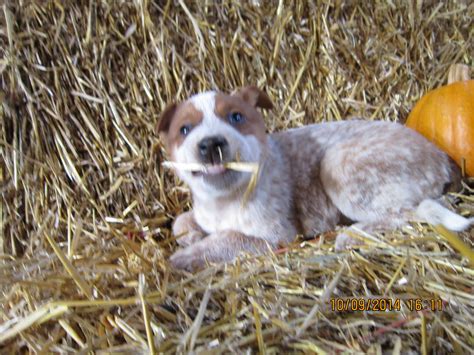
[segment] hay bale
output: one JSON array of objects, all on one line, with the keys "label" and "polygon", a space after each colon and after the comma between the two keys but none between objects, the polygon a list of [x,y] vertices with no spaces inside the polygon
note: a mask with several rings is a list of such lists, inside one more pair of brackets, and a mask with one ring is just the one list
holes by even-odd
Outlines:
[{"label": "hay bale", "polygon": [[[167,102],[182,99],[195,92],[216,88],[227,91],[249,83],[265,87],[277,108],[265,117],[270,131],[352,116],[403,121],[415,102],[424,92],[445,82],[448,65],[457,62],[472,64],[473,45],[472,30],[473,5],[466,1],[424,4],[301,2],[290,5],[283,2],[178,2],[162,4],[151,1],[8,2],[2,8],[1,59],[1,176],[0,275],[1,281],[0,348],[4,353],[31,352],[132,352],[243,351],[248,348],[261,352],[376,352],[392,349],[396,352],[466,352],[473,348],[474,269],[431,227],[417,224],[373,241],[359,252],[333,253],[334,232],[317,237],[316,242],[297,243],[268,257],[243,259],[228,266],[213,266],[192,276],[171,270],[165,260],[176,246],[169,229],[172,218],[189,207],[189,192],[158,164],[164,160],[162,147],[153,132],[155,120]],[[473,193],[466,184],[464,192],[453,196],[461,213],[474,213]],[[367,310],[382,298],[391,311]],[[418,312],[419,301],[430,308]]]}]

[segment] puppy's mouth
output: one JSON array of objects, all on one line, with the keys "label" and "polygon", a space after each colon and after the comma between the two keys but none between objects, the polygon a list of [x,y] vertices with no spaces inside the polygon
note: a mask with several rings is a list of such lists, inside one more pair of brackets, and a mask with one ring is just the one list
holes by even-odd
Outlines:
[{"label": "puppy's mouth", "polygon": [[210,165],[205,165],[203,170],[201,171],[193,171],[192,174],[194,176],[218,176],[224,174],[229,171],[223,164],[212,164]]},{"label": "puppy's mouth", "polygon": [[202,179],[205,184],[209,185],[218,190],[227,190],[233,186],[238,180],[242,172],[235,171],[227,168],[222,164],[212,164],[208,165],[206,164],[204,169],[196,172],[192,172],[193,177]]},{"label": "puppy's mouth", "polygon": [[170,161],[161,162],[164,167],[179,169],[190,172],[193,177],[202,179],[206,184],[210,184],[215,188],[221,190],[227,189],[243,180],[240,178],[249,173],[249,186],[253,186],[245,192],[251,191],[255,185],[258,178],[259,170],[259,164],[252,162],[243,162],[239,161],[214,163],[210,164],[192,163],[183,163]]}]

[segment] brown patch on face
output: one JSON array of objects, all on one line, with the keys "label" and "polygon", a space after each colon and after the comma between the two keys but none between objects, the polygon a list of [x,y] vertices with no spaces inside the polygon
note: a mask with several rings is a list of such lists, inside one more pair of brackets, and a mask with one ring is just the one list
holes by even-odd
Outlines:
[{"label": "brown patch on face", "polygon": [[[220,93],[216,94],[215,111],[216,116],[217,116],[225,122],[231,125],[243,135],[254,135],[258,140],[264,144],[266,143],[266,133],[264,120],[261,115],[256,109],[256,108],[237,95],[228,95]],[[244,116],[243,122],[233,124],[229,122],[228,118],[229,114],[237,112]]]},{"label": "brown patch on face", "polygon": [[170,106],[164,111],[158,125],[158,130],[169,153],[172,153],[173,149],[181,145],[186,137],[180,131],[183,126],[189,126],[191,130],[202,122],[203,116],[202,112],[198,110],[189,102],[185,102],[180,104],[174,104],[174,107]]}]

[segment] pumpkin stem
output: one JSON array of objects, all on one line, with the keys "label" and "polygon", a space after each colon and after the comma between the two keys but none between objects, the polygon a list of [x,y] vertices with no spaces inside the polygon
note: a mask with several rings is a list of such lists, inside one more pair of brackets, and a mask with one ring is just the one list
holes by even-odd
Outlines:
[{"label": "pumpkin stem", "polygon": [[450,84],[459,81],[463,81],[470,80],[470,68],[468,65],[462,64],[452,64],[449,69],[448,76],[448,84]]}]

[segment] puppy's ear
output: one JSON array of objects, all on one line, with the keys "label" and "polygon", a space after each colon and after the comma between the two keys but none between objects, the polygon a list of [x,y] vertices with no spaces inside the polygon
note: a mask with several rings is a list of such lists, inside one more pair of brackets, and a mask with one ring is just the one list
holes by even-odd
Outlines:
[{"label": "puppy's ear", "polygon": [[171,103],[173,104],[168,105],[162,113],[159,118],[157,124],[155,128],[155,134],[159,135],[163,135],[163,134],[168,132],[173,117],[175,113],[177,108],[177,104],[175,103]]},{"label": "puppy's ear", "polygon": [[246,86],[237,91],[235,94],[254,107],[258,107],[266,109],[272,109],[273,105],[270,99],[266,93],[255,86]]}]

